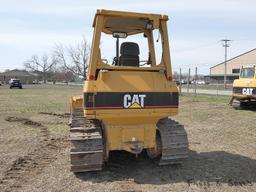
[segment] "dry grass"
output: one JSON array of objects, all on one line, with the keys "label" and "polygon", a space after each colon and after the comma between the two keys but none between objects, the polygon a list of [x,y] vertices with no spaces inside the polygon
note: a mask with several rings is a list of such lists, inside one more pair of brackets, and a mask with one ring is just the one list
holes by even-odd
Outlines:
[{"label": "dry grass", "polygon": [[[67,139],[68,131],[68,118],[55,115],[39,114],[39,112],[46,112],[60,114],[69,112],[68,99],[71,95],[81,94],[81,87],[50,86],[38,85],[19,90],[10,90],[6,88],[0,87],[0,177],[0,188],[7,191],[124,191],[218,191],[256,191],[256,138],[255,125],[256,113],[252,110],[235,110],[227,105],[229,98],[212,96],[199,95],[195,98],[186,95],[181,98],[180,115],[174,118],[184,124],[188,132],[190,147],[190,158],[181,166],[169,166],[159,167],[152,162],[143,154],[136,159],[133,155],[122,152],[115,152],[111,154],[109,162],[102,172],[73,175],[69,170],[69,163]],[[8,122],[4,120],[9,116],[27,118],[42,125],[38,127],[20,122]]]}]

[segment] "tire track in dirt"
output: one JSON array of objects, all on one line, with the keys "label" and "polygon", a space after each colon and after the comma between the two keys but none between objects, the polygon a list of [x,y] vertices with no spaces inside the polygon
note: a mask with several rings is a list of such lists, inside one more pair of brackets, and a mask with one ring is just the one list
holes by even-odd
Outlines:
[{"label": "tire track in dirt", "polygon": [[[5,191],[7,192],[12,191],[16,191],[21,190],[22,186],[29,182],[31,178],[41,173],[43,168],[55,161],[62,150],[66,148],[68,144],[67,142],[67,138],[61,137],[63,138],[52,138],[49,131],[47,127],[44,126],[40,123],[30,120],[26,118],[12,117],[8,117],[4,120],[11,122],[15,122],[20,123],[31,126],[35,128],[39,128],[41,130],[36,138],[39,140],[39,143],[34,150],[30,152],[26,155],[22,157],[17,158],[5,172],[0,180],[0,185],[1,191]],[[30,139],[35,139],[34,137]]]},{"label": "tire track in dirt", "polygon": [[48,115],[60,117],[58,118],[69,118],[70,117],[70,113],[60,113],[46,112],[39,112],[38,114]]}]

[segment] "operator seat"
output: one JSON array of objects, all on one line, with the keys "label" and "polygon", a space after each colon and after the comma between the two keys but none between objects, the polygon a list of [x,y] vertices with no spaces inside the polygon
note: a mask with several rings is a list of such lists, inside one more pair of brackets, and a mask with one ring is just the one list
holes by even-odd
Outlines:
[{"label": "operator seat", "polygon": [[123,42],[121,45],[120,52],[121,56],[119,58],[119,62],[120,66],[128,66],[139,67],[139,47],[137,43],[131,42]]}]

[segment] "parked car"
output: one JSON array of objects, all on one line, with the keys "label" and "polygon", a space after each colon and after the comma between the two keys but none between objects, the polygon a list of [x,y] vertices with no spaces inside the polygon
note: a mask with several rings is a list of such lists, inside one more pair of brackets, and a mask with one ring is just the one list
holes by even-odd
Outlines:
[{"label": "parked car", "polygon": [[191,83],[191,84],[195,84],[196,83],[198,85],[206,85],[206,82],[202,80],[197,80],[196,82],[194,79]]},{"label": "parked car", "polygon": [[32,84],[40,84],[39,80],[33,80]]},{"label": "parked car", "polygon": [[196,82],[198,85],[206,85],[206,82],[202,80],[200,80]]},{"label": "parked car", "polygon": [[10,89],[17,87],[16,88],[22,89],[22,84],[20,80],[18,79],[12,79],[9,81]]},{"label": "parked car", "polygon": [[[187,84],[187,80],[181,80],[181,84]],[[191,84],[191,81],[189,81],[189,84]]]},{"label": "parked car", "polygon": [[180,81],[178,80],[174,80],[176,83],[178,87],[180,85]]},{"label": "parked car", "polygon": [[186,84],[186,81],[185,80],[181,80],[181,84]]}]

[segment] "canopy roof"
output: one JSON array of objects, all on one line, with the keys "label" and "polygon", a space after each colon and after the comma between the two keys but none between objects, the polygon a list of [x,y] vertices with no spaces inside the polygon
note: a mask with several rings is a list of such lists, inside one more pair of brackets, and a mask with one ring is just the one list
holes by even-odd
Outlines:
[{"label": "canopy roof", "polygon": [[168,20],[168,16],[164,15],[156,14],[146,14],[142,13],[126,12],[117,11],[105,10],[97,10],[97,12],[94,19],[93,26],[94,28],[95,26],[97,17],[101,15],[102,16],[104,17],[103,30],[104,33],[111,34],[114,32],[125,32],[128,34],[134,34],[144,32],[147,28],[147,24],[152,24],[153,29],[155,29],[159,28],[160,19],[161,20]]}]

